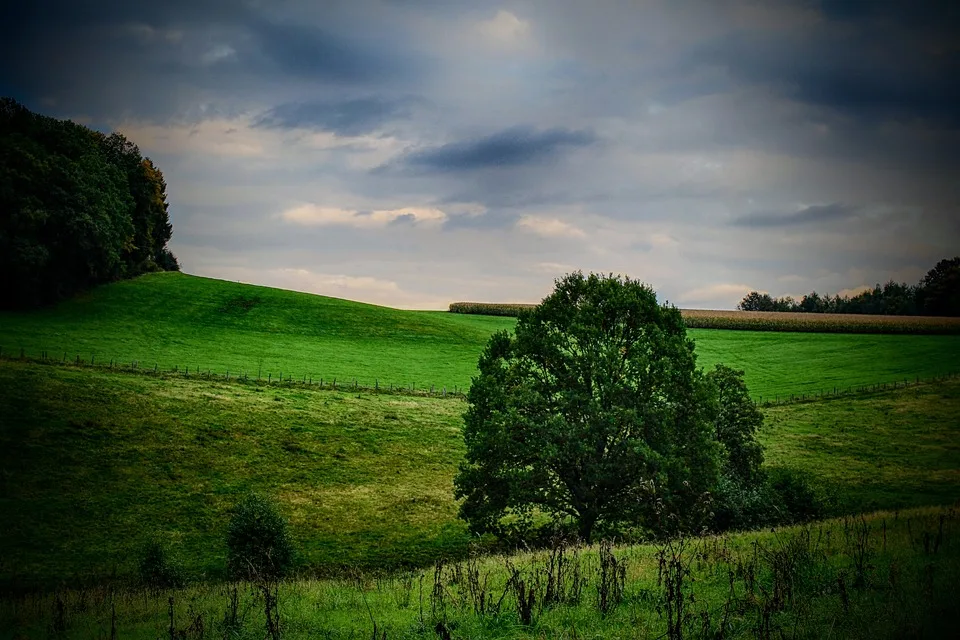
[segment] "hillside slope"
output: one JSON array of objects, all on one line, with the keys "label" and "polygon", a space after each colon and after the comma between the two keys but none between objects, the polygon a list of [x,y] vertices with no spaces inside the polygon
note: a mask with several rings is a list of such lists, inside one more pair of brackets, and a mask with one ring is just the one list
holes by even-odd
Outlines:
[{"label": "hillside slope", "polygon": [[[44,352],[53,359],[139,362],[141,367],[183,368],[261,375],[348,381],[359,378],[360,384],[414,385],[418,388],[467,387],[476,371],[477,357],[493,331],[515,327],[515,319],[441,312],[404,311],[327,297],[172,273],[159,273],[108,285],[53,308],[27,313],[0,313],[0,347],[2,353],[38,357]],[[753,396],[767,399],[849,386],[927,378],[958,370],[960,359],[960,336],[812,334],[691,329],[702,366],[721,362],[744,370]]]},{"label": "hillside slope", "polygon": [[[451,484],[463,451],[461,417],[466,405],[462,400],[270,387],[5,361],[0,363],[0,520],[5,526],[0,542],[0,582],[47,583],[89,573],[131,572],[139,546],[157,532],[183,550],[193,574],[220,572],[225,556],[224,534],[230,506],[246,491],[258,490],[275,496],[288,516],[307,565],[328,569],[346,565],[381,567],[428,563],[437,557],[463,555],[469,543],[465,525],[457,519]],[[768,423],[761,433],[769,465],[802,469],[820,478],[833,490],[839,509],[848,511],[952,503],[960,496],[960,455],[955,447],[960,435],[960,379],[879,394],[866,394],[766,409]]]}]

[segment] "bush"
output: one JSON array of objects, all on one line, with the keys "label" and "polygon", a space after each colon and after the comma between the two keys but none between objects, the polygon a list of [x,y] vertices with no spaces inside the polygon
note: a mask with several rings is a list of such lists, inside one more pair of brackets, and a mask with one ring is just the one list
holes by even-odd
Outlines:
[{"label": "bush", "polygon": [[712,495],[713,525],[716,531],[739,530],[748,530],[782,522],[782,514],[783,506],[779,497],[765,481],[749,485],[739,482],[726,474],[722,474]]},{"label": "bush", "polygon": [[830,516],[830,501],[810,480],[808,475],[793,469],[785,468],[768,469],[752,486],[741,482],[723,473],[712,495],[713,524],[716,531],[755,529],[767,526],[797,524]]},{"label": "bush", "polygon": [[777,498],[784,515],[783,523],[795,523],[806,522],[825,517],[828,511],[826,499],[817,492],[807,475],[793,469],[785,468],[777,468],[770,471],[768,479],[769,486]]},{"label": "bush", "polygon": [[142,583],[152,589],[158,590],[183,587],[186,583],[186,574],[182,563],[179,558],[172,554],[166,545],[160,539],[152,539],[142,550],[139,561],[139,575]]},{"label": "bush", "polygon": [[284,577],[292,567],[294,551],[286,522],[271,500],[257,494],[249,494],[235,506],[229,526],[227,539],[228,551],[228,573],[235,579],[272,581]]}]

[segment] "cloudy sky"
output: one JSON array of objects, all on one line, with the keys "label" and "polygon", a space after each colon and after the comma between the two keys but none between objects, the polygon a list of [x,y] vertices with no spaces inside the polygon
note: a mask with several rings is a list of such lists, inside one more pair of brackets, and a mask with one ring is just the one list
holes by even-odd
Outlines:
[{"label": "cloudy sky", "polygon": [[444,308],[454,300],[536,302],[551,290],[554,278],[572,270],[622,273],[652,284],[661,299],[691,308],[731,308],[752,288],[778,295],[846,291],[892,279],[914,283],[940,259],[960,254],[960,12],[953,2],[714,0],[659,1],[511,0],[204,0],[65,2],[41,0],[3,9],[0,15],[0,90],[37,111],[124,133],[161,167],[168,185],[174,249],[187,273],[301,290],[406,308]]}]

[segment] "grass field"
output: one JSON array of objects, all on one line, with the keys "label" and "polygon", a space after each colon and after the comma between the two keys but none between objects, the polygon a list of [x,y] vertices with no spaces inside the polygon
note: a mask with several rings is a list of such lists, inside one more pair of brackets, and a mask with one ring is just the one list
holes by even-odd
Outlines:
[{"label": "grass field", "polygon": [[[395,567],[465,554],[469,540],[452,499],[452,478],[463,452],[459,421],[465,405],[461,400],[282,388],[4,361],[0,370],[0,521],[6,523],[0,550],[2,582],[47,585],[92,574],[130,573],[139,546],[157,531],[183,552],[194,575],[219,576],[224,563],[227,510],[245,491],[258,489],[276,497],[289,518],[306,565],[331,571],[344,565]],[[953,503],[960,495],[960,380],[766,409],[768,424],[759,436],[768,449],[768,464],[805,470],[821,477],[841,511]]]},{"label": "grass field", "polygon": [[276,586],[208,583],[155,593],[113,585],[0,600],[0,638],[80,637],[85,638],[263,638],[394,639],[419,638],[496,639],[595,638],[613,639],[712,638],[954,638],[960,615],[954,589],[960,577],[960,516],[955,509],[915,509],[770,531],[694,539],[668,546],[570,548],[505,557],[489,557],[386,577],[356,574],[333,579],[286,581]]},{"label": "grass field", "polygon": [[[142,367],[169,369],[176,367],[277,377],[279,375],[375,384],[461,389],[470,385],[479,353],[493,330],[514,328],[514,318],[432,312],[402,311],[325,297],[171,273],[157,273],[105,286],[55,308],[27,313],[0,313],[0,348],[6,354],[40,357],[43,352],[56,359],[139,362]],[[938,336],[815,334],[691,329],[702,366],[720,362],[744,370],[753,396],[766,399],[825,391],[829,389],[937,376],[960,369],[960,336]]]}]

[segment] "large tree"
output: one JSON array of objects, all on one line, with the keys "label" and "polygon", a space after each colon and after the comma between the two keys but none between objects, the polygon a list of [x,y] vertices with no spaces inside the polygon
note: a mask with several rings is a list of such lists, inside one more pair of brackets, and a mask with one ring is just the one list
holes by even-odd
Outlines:
[{"label": "large tree", "polygon": [[575,273],[557,281],[555,290],[535,308],[520,315],[513,338],[504,331],[493,335],[478,361],[479,372],[470,389],[464,427],[466,457],[455,480],[456,496],[463,499],[459,512],[475,532],[502,532],[506,522],[526,522],[537,512],[576,521],[580,537],[589,541],[598,522],[639,524],[662,529],[664,514],[690,516],[694,505],[714,487],[723,467],[724,451],[737,451],[735,466],[755,464],[756,458],[752,445],[733,435],[734,414],[720,415],[718,387],[696,367],[693,342],[689,340],[678,308],[659,305],[651,287],[627,278]]},{"label": "large tree", "polygon": [[158,269],[178,269],[176,260],[166,247],[172,231],[167,211],[164,180],[160,171],[120,134],[105,135],[67,120],[59,120],[33,113],[12,99],[4,98],[0,100],[0,273],[0,307],[31,306],[55,301],[97,284]]}]

